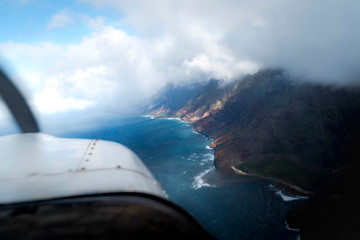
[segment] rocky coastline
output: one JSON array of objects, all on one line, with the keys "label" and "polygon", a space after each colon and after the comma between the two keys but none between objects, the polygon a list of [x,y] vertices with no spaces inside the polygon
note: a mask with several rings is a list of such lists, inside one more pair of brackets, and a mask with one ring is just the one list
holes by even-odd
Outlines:
[{"label": "rocky coastline", "polygon": [[[153,104],[145,111],[157,118],[177,117],[193,125],[194,131],[215,140],[208,146],[214,149],[214,164],[216,169],[231,169],[237,173],[270,179],[275,182],[274,187],[292,195],[309,196],[309,200],[302,203],[291,212],[287,220],[290,228],[300,228],[300,233],[303,237],[308,233],[321,233],[307,223],[312,222],[325,227],[324,223],[331,214],[332,205],[342,208],[340,202],[357,209],[350,196],[351,190],[345,191],[339,186],[347,186],[359,181],[352,169],[358,169],[360,134],[360,88],[344,89],[292,80],[283,70],[262,70],[239,81],[224,85],[214,79],[208,83],[188,87],[171,85],[153,99]],[[339,218],[330,218],[338,226],[345,221]],[[345,232],[332,223],[334,231]],[[351,225],[357,221],[356,216],[351,219]],[[347,184],[338,184],[346,180]],[[337,215],[342,216],[342,210]],[[329,203],[328,207],[322,203]]]},{"label": "rocky coastline", "polygon": [[[257,174],[251,173],[247,173],[239,169],[234,166],[229,166],[231,167],[225,166],[226,169],[230,168],[237,174],[245,176],[250,176],[269,180],[274,181],[273,187],[286,195],[292,196],[303,197],[308,197],[312,195],[312,192],[305,190],[300,187],[277,178],[265,176]],[[197,120],[187,118],[183,117],[183,118],[171,115],[167,115],[166,109],[160,109],[148,116],[153,119],[178,119],[188,124],[193,126],[193,132],[204,135],[206,137],[211,139],[211,137],[206,135],[202,132],[198,132],[194,126]],[[219,169],[218,165],[223,166],[226,164],[221,164],[222,158],[218,159],[221,154],[226,154],[226,152],[221,153],[217,153],[216,144],[224,140],[220,138],[221,139],[216,139],[209,144],[209,148],[214,149],[214,165],[215,169]],[[220,167],[221,170],[225,167]]]}]

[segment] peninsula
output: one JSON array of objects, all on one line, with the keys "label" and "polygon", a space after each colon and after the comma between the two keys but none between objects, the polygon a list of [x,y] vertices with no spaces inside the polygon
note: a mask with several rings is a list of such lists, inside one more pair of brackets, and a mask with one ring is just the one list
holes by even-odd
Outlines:
[{"label": "peninsula", "polygon": [[[359,169],[360,129],[360,90],[358,86],[344,87],[316,84],[293,78],[282,69],[267,69],[226,84],[218,80],[211,80],[206,83],[197,83],[190,85],[178,85],[170,84],[153,98],[146,112],[152,114],[155,118],[170,117],[177,117],[193,125],[194,130],[215,140],[210,145],[215,151],[214,165],[217,169],[232,168],[238,172],[278,179],[280,184],[305,192],[314,192],[308,201],[301,203],[290,212],[287,220],[291,228],[300,228],[301,236],[321,236],[322,232],[333,234],[343,234],[345,230],[339,225],[350,226],[356,223],[356,214],[346,217],[342,215],[343,211],[334,211],[334,206],[345,205],[353,209],[359,209],[351,198],[353,198],[348,186],[355,185],[359,182],[355,169]],[[323,230],[331,226],[333,231]],[[350,223],[344,223],[343,219],[347,219]]]}]

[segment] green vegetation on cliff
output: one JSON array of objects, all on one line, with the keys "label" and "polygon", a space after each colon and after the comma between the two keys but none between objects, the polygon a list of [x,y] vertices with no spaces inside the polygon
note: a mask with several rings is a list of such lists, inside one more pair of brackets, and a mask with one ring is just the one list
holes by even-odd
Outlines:
[{"label": "green vegetation on cliff", "polygon": [[220,87],[218,81],[213,80],[206,84],[187,87],[170,86],[156,98],[150,110],[158,116],[172,114],[192,123],[197,131],[215,139],[213,145],[215,149],[215,167],[220,168],[228,168],[234,165],[241,170],[283,180],[309,190],[313,190],[322,185],[332,171],[344,165],[343,155],[347,148],[345,140],[360,120],[360,95],[358,90],[343,89],[301,82],[297,82],[281,70],[263,70],[253,75],[248,75],[240,81]]},{"label": "green vegetation on cliff", "polygon": [[153,100],[153,104],[149,110],[157,117],[175,115],[190,122],[196,130],[214,139],[211,145],[215,150],[215,167],[220,168],[235,167],[245,172],[279,179],[314,192],[307,201],[299,203],[288,215],[287,220],[291,228],[300,228],[301,239],[360,239],[359,220],[360,213],[359,200],[354,188],[360,183],[358,172],[360,168],[360,87],[344,88],[327,86],[300,81],[296,81],[281,70],[263,70],[253,75],[248,75],[239,81],[220,87],[218,81],[213,80],[206,84],[199,84],[188,87],[170,86]]}]

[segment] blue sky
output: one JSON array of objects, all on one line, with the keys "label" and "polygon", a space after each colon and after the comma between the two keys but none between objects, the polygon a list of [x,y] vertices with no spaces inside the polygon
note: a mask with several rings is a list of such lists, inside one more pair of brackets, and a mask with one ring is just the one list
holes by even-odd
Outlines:
[{"label": "blue sky", "polygon": [[283,67],[296,77],[325,84],[345,85],[359,83],[360,70],[360,50],[358,43],[360,32],[358,25],[360,21],[360,1],[324,0],[315,1],[261,0],[165,0],[64,0],[60,1],[30,0],[2,0],[0,4],[0,64],[6,68],[25,93],[32,107],[41,115],[66,113],[72,111],[98,111],[121,112],[135,104],[142,103],[169,82],[180,84],[217,78],[226,82],[235,80],[266,67]]},{"label": "blue sky", "polygon": [[[112,11],[109,7],[99,8],[94,8],[92,5],[71,0],[52,1],[36,0],[5,0],[0,2],[0,22],[1,20],[0,30],[3,34],[0,35],[0,41],[5,42],[10,41],[28,43],[34,43],[40,41],[51,41],[61,43],[76,43],[81,41],[82,37],[91,33],[91,31],[82,18],[100,16],[104,17],[104,22],[108,24],[114,24],[121,19],[121,13],[118,11]],[[54,25],[50,24],[57,20],[53,18],[57,16],[63,15],[63,18],[58,18],[58,23]]]}]

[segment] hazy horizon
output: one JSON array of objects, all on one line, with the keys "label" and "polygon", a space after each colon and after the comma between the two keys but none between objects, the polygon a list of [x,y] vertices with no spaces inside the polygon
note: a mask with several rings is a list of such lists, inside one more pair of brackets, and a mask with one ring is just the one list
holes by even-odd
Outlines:
[{"label": "hazy horizon", "polygon": [[138,103],[155,93],[169,82],[181,83],[206,81],[213,78],[228,82],[264,68],[284,68],[293,76],[304,80],[341,86],[360,83],[360,49],[357,42],[360,36],[360,31],[356,24],[360,21],[360,2],[356,1],[288,1],[283,0],[269,1],[254,0],[250,1],[202,1],[163,1],[157,0],[151,1],[71,0],[52,2],[41,0],[5,0],[0,3],[1,19],[0,53],[2,66],[7,68],[9,74],[21,87],[35,112],[42,116],[70,113],[76,111],[100,111],[116,112]]}]

